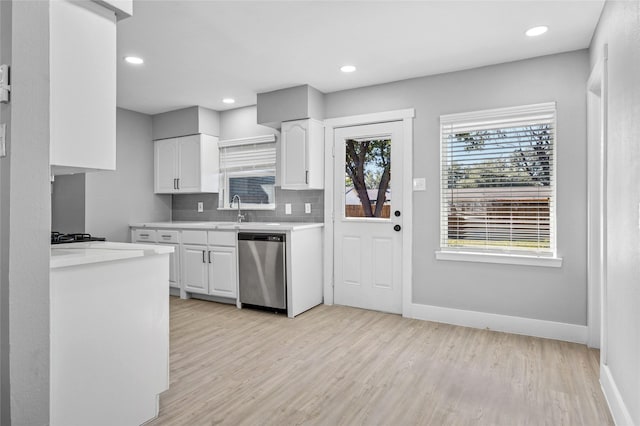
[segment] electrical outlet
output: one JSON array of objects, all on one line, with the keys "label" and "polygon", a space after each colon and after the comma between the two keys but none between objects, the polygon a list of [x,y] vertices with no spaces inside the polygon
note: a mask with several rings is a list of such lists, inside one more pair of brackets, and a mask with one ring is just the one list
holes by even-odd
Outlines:
[{"label": "electrical outlet", "polygon": [[203,212],[204,208],[203,210],[203,202],[198,202],[197,205],[197,211],[199,212]]},{"label": "electrical outlet", "polygon": [[306,214],[310,214],[311,212],[311,203],[305,203],[305,212]]},{"label": "electrical outlet", "polygon": [[292,210],[291,205],[290,203],[286,203],[285,206],[285,213],[286,215],[290,215],[292,214]]}]

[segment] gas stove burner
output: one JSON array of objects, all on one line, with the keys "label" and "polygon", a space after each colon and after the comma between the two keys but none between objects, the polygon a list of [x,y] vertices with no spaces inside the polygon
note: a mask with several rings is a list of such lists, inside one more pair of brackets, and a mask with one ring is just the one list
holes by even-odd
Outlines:
[{"label": "gas stove burner", "polygon": [[57,232],[51,232],[51,244],[59,244],[70,243],[83,242],[102,241],[106,241],[106,238],[102,237],[94,237],[90,234],[84,233],[80,233],[64,234]]}]

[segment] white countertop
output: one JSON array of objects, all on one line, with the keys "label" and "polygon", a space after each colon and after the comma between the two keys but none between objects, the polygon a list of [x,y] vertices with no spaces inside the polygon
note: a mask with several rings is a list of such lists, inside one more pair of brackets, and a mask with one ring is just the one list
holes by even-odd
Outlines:
[{"label": "white countertop", "polygon": [[129,224],[133,228],[143,228],[182,229],[224,230],[259,231],[295,231],[313,228],[324,227],[323,223],[286,222],[245,222],[239,223],[235,222],[207,221],[198,222],[190,221],[174,221],[172,222],[154,222]]},{"label": "white countertop", "polygon": [[174,247],[166,245],[156,245],[136,244],[113,242],[84,242],[80,243],[57,244],[51,246],[50,269],[72,266],[94,263],[105,262],[140,257],[171,253],[174,251]]}]

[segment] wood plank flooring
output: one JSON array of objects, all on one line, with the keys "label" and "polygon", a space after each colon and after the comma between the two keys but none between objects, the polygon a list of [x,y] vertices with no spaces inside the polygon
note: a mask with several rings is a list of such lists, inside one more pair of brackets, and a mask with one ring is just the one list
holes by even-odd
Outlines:
[{"label": "wood plank flooring", "polygon": [[171,346],[170,389],[161,395],[160,416],[148,425],[417,425],[613,425],[598,382],[598,352],[577,344],[407,319],[394,315],[338,306],[319,306],[293,319],[267,312],[237,309],[233,306],[196,300],[182,300],[171,297]]}]

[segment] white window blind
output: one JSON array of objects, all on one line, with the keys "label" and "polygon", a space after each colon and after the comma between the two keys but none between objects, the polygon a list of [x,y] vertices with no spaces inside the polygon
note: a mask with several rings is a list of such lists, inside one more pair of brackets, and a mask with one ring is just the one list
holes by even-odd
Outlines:
[{"label": "white window blind", "polygon": [[274,134],[260,137],[226,141],[221,141],[219,145],[220,149],[220,175],[222,192],[219,198],[219,208],[228,208],[235,194],[241,198],[242,208],[273,208],[275,201],[276,147]]},{"label": "white window blind", "polygon": [[555,256],[555,213],[556,209],[555,182],[556,169],[555,153],[556,103],[534,105],[441,116],[441,249],[447,251],[472,251],[522,254],[531,253],[544,256]]}]

